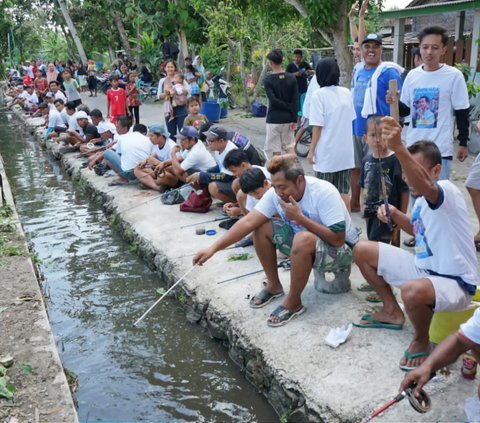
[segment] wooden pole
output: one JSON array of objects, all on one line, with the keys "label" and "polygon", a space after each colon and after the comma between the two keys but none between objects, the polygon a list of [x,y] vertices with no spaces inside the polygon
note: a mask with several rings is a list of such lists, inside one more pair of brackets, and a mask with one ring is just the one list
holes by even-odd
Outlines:
[{"label": "wooden pole", "polygon": [[[397,80],[389,80],[389,90],[394,97],[394,102],[390,106],[390,116],[394,118],[398,123],[400,118],[399,112],[398,91]],[[396,247],[400,247],[401,233],[400,229],[394,229],[392,236],[391,246],[392,245]]]}]

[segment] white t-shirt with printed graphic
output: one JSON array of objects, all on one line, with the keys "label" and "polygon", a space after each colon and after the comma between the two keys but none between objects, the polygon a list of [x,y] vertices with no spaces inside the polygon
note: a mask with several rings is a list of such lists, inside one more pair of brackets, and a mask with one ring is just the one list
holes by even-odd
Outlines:
[{"label": "white t-shirt with printed graphic", "polygon": [[237,149],[236,145],[232,142],[231,141],[227,141],[227,143],[226,147],[222,153],[217,152],[219,151],[214,151],[214,156],[216,163],[219,167],[221,173],[223,173],[227,175],[233,176],[232,172],[227,169],[223,166],[223,162],[225,157],[228,152],[232,150]]},{"label": "white t-shirt with printed graphic", "polygon": [[433,141],[439,148],[443,157],[453,156],[453,143],[454,121],[453,111],[466,109],[470,106],[467,88],[463,74],[457,69],[445,64],[441,68],[435,71],[425,71],[422,65],[410,71],[407,76],[403,85],[400,100],[410,108],[410,123],[407,133],[407,147],[420,140]]},{"label": "white t-shirt with printed graphic", "polygon": [[412,214],[411,221],[413,227],[415,242],[415,264],[418,268],[432,271],[441,275],[459,277],[465,282],[472,285],[478,285],[477,259],[473,233],[465,199],[459,189],[451,182],[447,180],[438,181],[440,192],[438,204],[432,208],[424,197],[417,198]]},{"label": "white t-shirt with printed graphic", "polygon": [[[257,199],[247,194],[246,203],[245,208],[249,211],[253,210],[260,200]],[[265,176],[268,181],[271,181],[271,175],[265,167],[260,166],[256,165],[251,166],[257,168],[261,169]]]},{"label": "white t-shirt with printed graphic", "polygon": [[165,143],[164,147],[161,148],[157,145],[153,145],[153,149],[156,154],[158,160],[162,162],[166,160],[171,159],[171,153],[173,148],[177,146],[177,145],[174,141],[169,138],[168,138]]},{"label": "white t-shirt with printed graphic", "polygon": [[183,160],[180,165],[184,171],[192,170],[205,171],[211,168],[215,167],[216,163],[213,157],[208,151],[202,141],[198,140],[197,142],[191,149],[182,151],[181,156]]},{"label": "white t-shirt with printed graphic", "polygon": [[[306,183],[305,191],[303,197],[298,203],[302,209],[304,215],[314,221],[329,227],[345,222],[346,229],[345,234],[346,241],[350,244],[356,244],[358,241],[358,236],[344,202],[341,197],[337,189],[329,182],[312,177],[305,177]],[[278,213],[287,224],[293,229],[295,233],[306,229],[294,221],[287,218],[279,203],[282,201],[277,195],[273,187],[271,187],[254,208],[266,217],[271,218]]]}]

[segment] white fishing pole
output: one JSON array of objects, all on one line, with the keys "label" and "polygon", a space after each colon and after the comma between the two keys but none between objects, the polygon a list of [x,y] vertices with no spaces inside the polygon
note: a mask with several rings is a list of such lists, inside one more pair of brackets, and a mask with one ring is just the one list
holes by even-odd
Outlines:
[{"label": "white fishing pole", "polygon": [[162,295],[160,299],[155,302],[141,317],[133,324],[133,327],[136,327],[139,322],[144,319],[147,314],[172,290],[191,272],[197,267],[196,263],[192,268],[185,273],[179,280]]}]

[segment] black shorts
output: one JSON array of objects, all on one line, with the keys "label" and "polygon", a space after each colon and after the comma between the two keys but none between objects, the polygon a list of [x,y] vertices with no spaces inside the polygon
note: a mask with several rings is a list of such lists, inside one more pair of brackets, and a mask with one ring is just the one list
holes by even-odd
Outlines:
[{"label": "black shorts", "polygon": [[82,104],[82,100],[80,99],[76,100],[71,101],[75,104],[75,107],[77,107]]},{"label": "black shorts", "polygon": [[366,223],[367,223],[367,234],[368,240],[390,244],[392,237],[392,232],[386,223],[380,221],[377,216],[375,216],[368,219]]},{"label": "black shorts", "polygon": [[67,132],[67,128],[66,127],[56,126],[54,128],[54,132],[58,134],[62,133]]},{"label": "black shorts", "polygon": [[229,182],[221,181],[215,181],[215,185],[216,184],[219,191],[221,193],[227,196],[236,202],[236,195],[233,190],[232,187],[233,180]]}]

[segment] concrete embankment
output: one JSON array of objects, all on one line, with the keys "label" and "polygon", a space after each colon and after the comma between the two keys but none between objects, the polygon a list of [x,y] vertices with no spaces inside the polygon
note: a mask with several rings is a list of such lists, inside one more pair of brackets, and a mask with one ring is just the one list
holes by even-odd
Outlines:
[{"label": "concrete embankment", "polygon": [[[42,421],[78,423],[77,414],[52,333],[44,303],[44,299],[38,283],[34,266],[26,244],[24,235],[15,208],[14,200],[3,165],[3,161],[0,155],[0,171],[2,186],[0,198],[5,197],[6,206],[0,203],[0,210],[10,208],[13,212],[10,217],[1,219],[3,223],[8,222],[11,227],[0,234],[0,241],[5,240],[11,248],[10,253],[15,255],[0,257],[0,276],[0,358],[10,355],[13,357],[13,365],[7,369],[7,375],[17,391],[13,393],[13,402],[0,395],[0,422],[37,422]],[[31,366],[32,371],[29,375],[27,365]]]},{"label": "concrete embankment", "polygon": [[[229,250],[219,253],[202,268],[195,269],[176,292],[189,320],[205,327],[213,337],[223,340],[228,347],[232,359],[245,371],[245,375],[271,403],[280,415],[286,416],[289,421],[333,421],[352,422],[359,421],[395,396],[403,374],[398,368],[398,362],[414,334],[411,324],[407,323],[403,331],[353,329],[348,341],[337,349],[331,349],[322,343],[330,329],[356,321],[364,314],[376,310],[362,299],[363,295],[355,290],[339,295],[321,294],[314,289],[312,275],[302,297],[308,311],[285,327],[273,329],[265,325],[269,314],[280,302],[256,310],[249,308],[249,298],[260,290],[262,273],[221,285],[216,284],[220,280],[248,273],[261,268],[257,256],[245,262],[228,262]],[[112,178],[99,177],[87,169],[81,169],[82,159],[77,158],[75,153],[64,154],[54,143],[48,145],[49,153],[58,160],[90,198],[106,210],[108,216],[116,216],[115,223],[126,239],[137,244],[139,252],[164,277],[171,283],[192,267],[191,260],[195,252],[209,245],[224,233],[217,223],[207,224],[207,229],[216,229],[218,234],[212,237],[195,235],[195,227],[180,229],[184,225],[221,217],[221,209],[214,207],[206,214],[181,213],[178,206],[167,206],[155,200],[129,211],[131,207],[144,203],[157,193],[139,189],[137,184],[113,189],[107,185]],[[405,402],[390,409],[376,421],[464,421],[463,407],[465,399],[476,393],[476,383],[461,379],[458,363],[450,367],[450,375],[439,375],[439,380],[428,387],[433,403],[432,411],[425,415],[418,414]],[[141,325],[162,325],[153,310]],[[362,279],[358,269],[353,265],[351,279],[354,288]],[[281,270],[280,275],[286,291],[289,287],[289,273]]]}]

